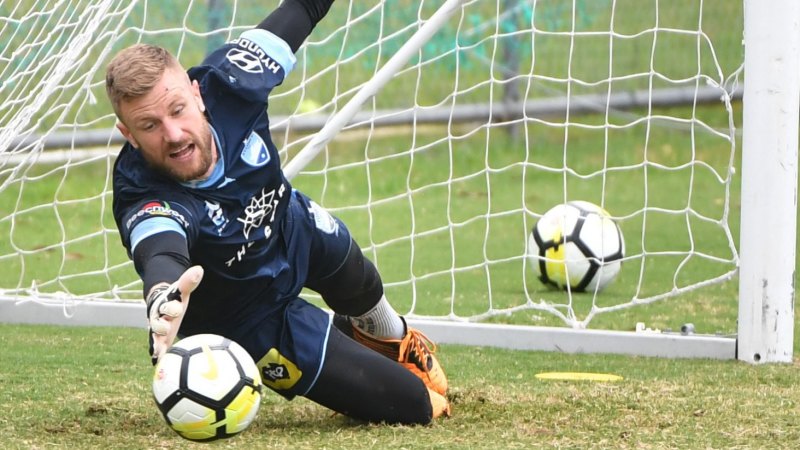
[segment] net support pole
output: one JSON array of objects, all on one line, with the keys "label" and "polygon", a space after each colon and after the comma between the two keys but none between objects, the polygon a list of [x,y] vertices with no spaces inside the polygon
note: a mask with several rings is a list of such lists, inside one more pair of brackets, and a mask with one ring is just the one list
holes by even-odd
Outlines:
[{"label": "net support pole", "polygon": [[284,166],[283,170],[286,178],[290,180],[312,160],[314,159],[330,140],[339,133],[359,110],[363,103],[375,95],[407,62],[446,22],[461,6],[464,0],[447,0],[411,37],[368,82],[364,84],[339,112],[332,116],[322,129],[317,133],[295,157]]},{"label": "net support pole", "polygon": [[796,258],[797,208],[798,119],[800,104],[800,3],[795,0],[744,0],[745,86],[743,97],[743,117],[739,297],[737,359],[752,363],[791,362],[793,354],[794,310],[794,286]]}]

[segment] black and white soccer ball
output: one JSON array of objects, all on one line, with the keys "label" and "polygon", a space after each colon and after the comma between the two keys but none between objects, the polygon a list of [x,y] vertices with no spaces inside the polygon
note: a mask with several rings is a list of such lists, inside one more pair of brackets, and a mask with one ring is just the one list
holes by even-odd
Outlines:
[{"label": "black and white soccer ball", "polygon": [[181,339],[166,351],[155,368],[153,383],[153,396],[168,425],[181,436],[192,441],[210,441],[231,437],[245,430],[254,421],[260,406],[263,386],[259,371],[251,356],[235,341],[213,334],[198,334]]},{"label": "black and white soccer ball", "polygon": [[581,292],[602,290],[618,276],[625,251],[624,238],[618,225],[606,210],[592,203],[584,201],[572,201],[554,207],[545,213],[534,226],[528,238],[527,256],[531,266],[543,283],[558,288]]}]

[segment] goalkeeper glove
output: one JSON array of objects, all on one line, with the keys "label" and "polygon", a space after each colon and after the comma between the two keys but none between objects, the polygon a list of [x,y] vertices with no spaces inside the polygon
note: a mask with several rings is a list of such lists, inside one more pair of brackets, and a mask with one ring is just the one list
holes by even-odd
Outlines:
[{"label": "goalkeeper glove", "polygon": [[190,294],[196,289],[203,277],[203,270],[201,266],[193,266],[186,270],[179,279],[170,285],[163,283],[152,288],[146,299],[149,325],[149,350],[151,357],[151,362],[155,365],[163,354],[172,344],[176,336],[189,302]]}]

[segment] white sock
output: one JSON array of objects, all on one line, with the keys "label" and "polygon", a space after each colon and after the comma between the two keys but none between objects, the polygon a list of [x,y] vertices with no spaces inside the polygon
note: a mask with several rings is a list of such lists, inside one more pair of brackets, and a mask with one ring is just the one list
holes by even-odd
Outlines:
[{"label": "white sock", "polygon": [[351,317],[351,323],[365,333],[374,337],[381,339],[403,339],[406,330],[404,323],[398,314],[389,303],[384,295],[375,306],[365,314],[355,317]]}]

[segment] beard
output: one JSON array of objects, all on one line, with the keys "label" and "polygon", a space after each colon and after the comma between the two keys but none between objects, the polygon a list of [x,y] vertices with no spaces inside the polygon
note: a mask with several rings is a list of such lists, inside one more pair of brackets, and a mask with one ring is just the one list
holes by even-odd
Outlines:
[{"label": "beard", "polygon": [[[145,155],[145,159],[151,169],[163,176],[169,179],[180,182],[187,182],[199,180],[207,174],[213,163],[213,158],[212,135],[208,124],[206,123],[199,135],[194,138],[191,142],[193,145],[195,154],[189,164],[169,163],[169,157],[166,162],[152,160]],[[170,144],[168,150],[170,152],[180,149],[186,146],[189,143],[185,141],[176,143]]]}]

